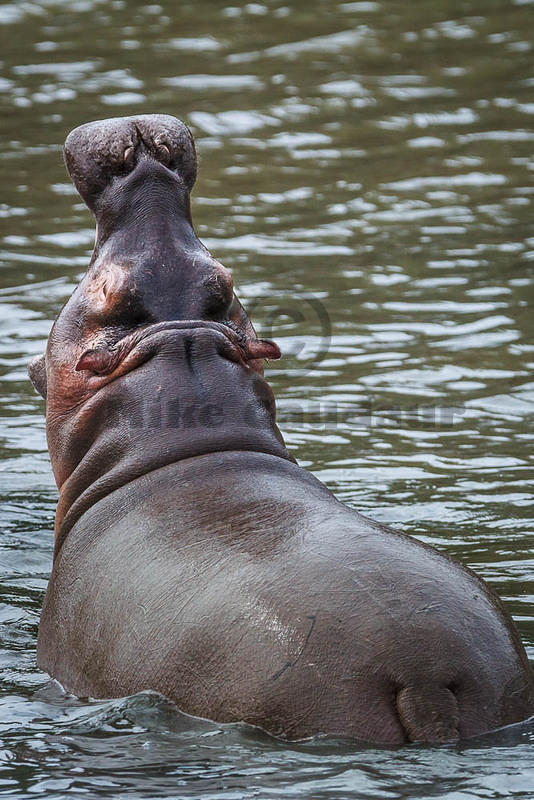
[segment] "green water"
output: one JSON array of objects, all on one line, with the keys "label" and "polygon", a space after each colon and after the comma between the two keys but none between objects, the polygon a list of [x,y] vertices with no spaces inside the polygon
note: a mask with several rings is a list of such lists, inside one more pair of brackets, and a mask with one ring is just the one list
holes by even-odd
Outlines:
[{"label": "green water", "polygon": [[287,747],[244,729],[190,722],[154,695],[88,704],[66,696],[35,667],[36,626],[51,562],[55,489],[46,452],[42,403],[25,377],[28,359],[42,350],[53,318],[86,266],[94,237],[92,218],[68,182],[60,149],[70,128],[98,117],[153,112],[174,113],[189,124],[196,138],[201,170],[193,198],[194,221],[202,240],[233,273],[238,291],[262,333],[277,339],[286,355],[267,372],[278,399],[280,423],[293,454],[350,505],[424,540],[475,568],[504,597],[534,660],[533,448],[534,364],[532,199],[534,194],[534,3],[530,0],[382,0],[378,2],[301,1],[161,3],[85,0],[20,1],[0,6],[0,168],[0,416],[0,797],[252,798],[534,798],[533,724],[457,747],[378,750],[337,743]]}]

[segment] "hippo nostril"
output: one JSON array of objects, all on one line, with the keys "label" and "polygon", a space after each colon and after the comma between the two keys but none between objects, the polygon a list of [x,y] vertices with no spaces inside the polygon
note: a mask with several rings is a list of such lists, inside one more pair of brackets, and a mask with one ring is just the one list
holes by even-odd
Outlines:
[{"label": "hippo nostril", "polygon": [[154,139],[154,146],[156,151],[156,155],[158,159],[167,166],[171,163],[171,146],[168,141],[165,135],[161,136],[161,135]]},{"label": "hippo nostril", "polygon": [[171,154],[169,148],[164,144],[157,144],[157,154],[160,161],[169,166],[171,159]]},{"label": "hippo nostril", "polygon": [[123,161],[124,165],[128,168],[132,166],[134,157],[134,149],[133,145],[128,145],[130,146],[126,147],[123,153]]}]

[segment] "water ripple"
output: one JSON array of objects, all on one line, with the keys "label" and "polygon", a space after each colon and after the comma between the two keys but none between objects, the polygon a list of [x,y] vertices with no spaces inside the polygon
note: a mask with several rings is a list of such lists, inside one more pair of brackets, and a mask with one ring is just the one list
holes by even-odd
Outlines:
[{"label": "water ripple", "polygon": [[261,334],[279,340],[285,359],[268,367],[282,427],[291,451],[346,502],[433,545],[475,568],[503,597],[534,660],[532,421],[534,417],[534,332],[530,308],[534,265],[532,157],[532,0],[490,3],[472,0],[463,9],[443,0],[420,4],[327,0],[319,4],[263,2],[224,4],[89,0],[23,0],[0,5],[0,23],[4,30],[0,100],[3,128],[0,152],[4,175],[0,222],[0,448],[0,647],[1,704],[0,796],[64,798],[70,797],[337,798],[531,798],[534,774],[532,721],[457,747],[380,750],[339,742],[314,742],[291,747],[240,726],[220,726],[182,716],[162,698],[150,694],[98,703],[67,696],[34,666],[37,622],[51,560],[53,516],[57,494],[46,452],[43,405],[24,374],[28,359],[43,350],[50,323],[86,267],[94,238],[93,221],[65,176],[60,152],[65,133],[79,123],[111,115],[161,111],[184,117],[196,136],[201,167],[192,211],[205,244],[228,266]]}]

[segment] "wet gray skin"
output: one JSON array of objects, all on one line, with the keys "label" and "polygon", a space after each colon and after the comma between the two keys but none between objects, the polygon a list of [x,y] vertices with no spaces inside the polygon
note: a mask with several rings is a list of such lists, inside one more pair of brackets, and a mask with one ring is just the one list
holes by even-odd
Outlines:
[{"label": "wet gray skin", "polygon": [[[66,144],[66,161],[75,184],[97,218],[98,237],[89,271],[55,322],[46,352],[47,430],[50,455],[60,493],[57,515],[55,560],[41,618],[37,663],[76,695],[107,698],[153,689],[167,695],[184,712],[222,722],[245,721],[290,741],[321,734],[390,745],[414,741],[441,743],[468,737],[527,718],[534,710],[534,679],[516,629],[498,599],[471,571],[415,540],[365,518],[336,500],[331,491],[292,460],[276,427],[273,394],[256,366],[259,360],[279,355],[274,343],[256,339],[245,315],[235,304],[228,275],[197,240],[190,223],[189,194],[197,167],[188,130],[175,119],[157,115],[91,123],[71,133]],[[36,385],[41,382],[42,364],[33,367]]]}]

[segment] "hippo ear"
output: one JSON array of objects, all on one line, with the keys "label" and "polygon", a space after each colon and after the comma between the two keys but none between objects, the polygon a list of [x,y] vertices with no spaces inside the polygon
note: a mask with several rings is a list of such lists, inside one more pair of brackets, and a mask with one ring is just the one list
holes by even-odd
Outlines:
[{"label": "hippo ear", "polygon": [[30,362],[28,366],[28,373],[31,381],[36,391],[45,399],[47,395],[47,381],[46,372],[45,353],[34,357]]},{"label": "hippo ear", "polygon": [[76,371],[82,371],[86,370],[98,375],[105,375],[111,373],[117,364],[118,358],[116,354],[105,348],[99,349],[91,349],[84,352],[75,366]]},{"label": "hippo ear", "polygon": [[246,351],[247,359],[278,359],[282,356],[280,349],[276,343],[270,340],[264,339],[249,339],[246,345]]}]

